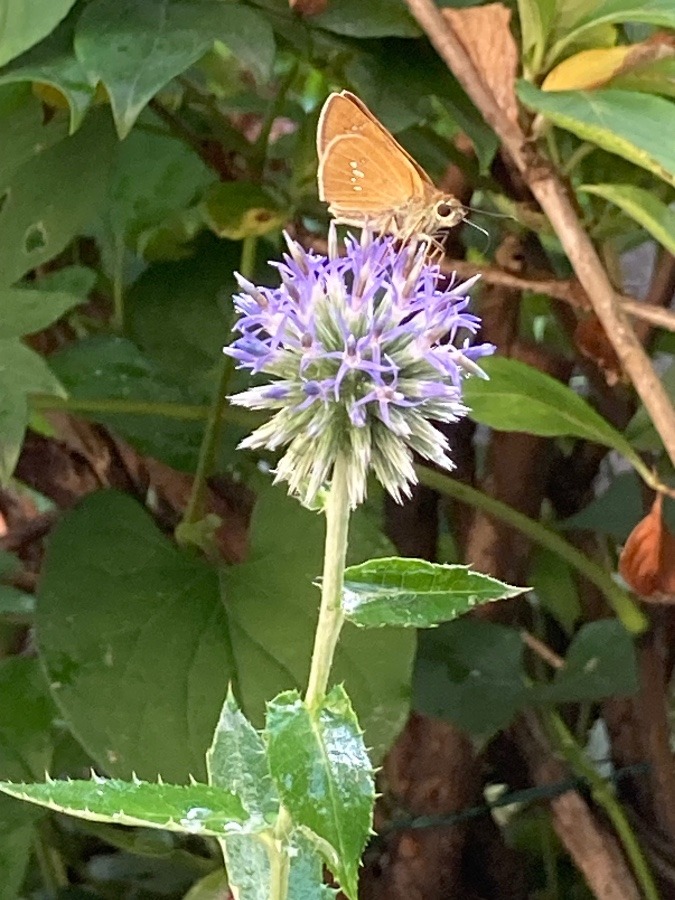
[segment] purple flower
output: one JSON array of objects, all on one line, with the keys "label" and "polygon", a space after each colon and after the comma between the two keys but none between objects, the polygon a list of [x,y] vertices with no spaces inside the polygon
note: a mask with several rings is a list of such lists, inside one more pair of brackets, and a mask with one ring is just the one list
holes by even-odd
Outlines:
[{"label": "purple flower", "polygon": [[258,287],[239,277],[241,293],[235,297],[237,339],[225,351],[243,368],[270,376],[268,383],[251,388],[230,398],[236,405],[277,410],[274,416],[239,445],[245,448],[287,448],[276,469],[276,481],[285,480],[306,505],[312,505],[319,491],[328,482],[336,456],[342,452],[350,461],[350,499],[353,507],[364,499],[369,470],[398,501],[416,480],[412,462],[412,451],[446,469],[452,468],[446,438],[431,421],[455,422],[468,412],[462,402],[461,379],[471,374],[486,377],[475,361],[495,351],[491,344],[470,344],[481,321],[468,311],[468,291],[476,279],[446,288],[439,287],[439,267],[428,262],[426,244],[397,246],[390,237],[374,237],[364,230],[360,242],[350,235],[345,240],[346,255],[339,256],[335,231],[331,228],[328,257],[306,250],[286,236],[289,253],[277,264],[281,282],[277,288]]}]

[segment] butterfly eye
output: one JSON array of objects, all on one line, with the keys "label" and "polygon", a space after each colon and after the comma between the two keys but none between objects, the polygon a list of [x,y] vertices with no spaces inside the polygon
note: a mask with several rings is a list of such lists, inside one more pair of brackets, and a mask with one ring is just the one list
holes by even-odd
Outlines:
[{"label": "butterfly eye", "polygon": [[439,219],[452,219],[454,222],[458,216],[458,207],[445,201],[441,201],[436,204],[436,213]]}]

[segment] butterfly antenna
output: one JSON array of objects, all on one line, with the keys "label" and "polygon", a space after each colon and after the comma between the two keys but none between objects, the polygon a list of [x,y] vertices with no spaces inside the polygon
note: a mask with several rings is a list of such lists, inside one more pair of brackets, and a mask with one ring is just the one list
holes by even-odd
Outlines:
[{"label": "butterfly antenna", "polygon": [[490,244],[490,236],[488,231],[467,218],[463,220],[465,224],[475,229],[484,234],[487,239],[487,242],[482,252],[486,253],[489,248]]},{"label": "butterfly antenna", "polygon": [[501,213],[479,209],[464,204],[463,209],[478,214],[490,217],[497,218],[510,219],[514,221],[518,221],[516,217],[511,214]]}]

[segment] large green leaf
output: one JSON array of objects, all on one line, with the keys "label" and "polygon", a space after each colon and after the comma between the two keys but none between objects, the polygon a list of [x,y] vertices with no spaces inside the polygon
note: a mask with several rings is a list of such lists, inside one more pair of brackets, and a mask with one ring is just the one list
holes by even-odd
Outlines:
[{"label": "large green leaf", "polygon": [[274,53],[274,43],[269,24],[259,13],[241,5],[213,0],[94,0],[85,9],[77,25],[75,41],[76,52],[92,83],[102,82],[108,91],[118,132],[121,138],[128,134],[140,112],[153,96],[173,78],[187,69],[209,50],[217,39],[225,44],[262,80],[269,74]]},{"label": "large green leaf", "polygon": [[[26,657],[15,657],[0,661],[0,779],[21,781],[44,777],[44,773],[51,765],[53,749],[50,727],[57,712],[51,699],[37,659]],[[39,810],[5,796],[0,796],[0,896],[5,900],[12,900],[20,895],[20,889],[29,861],[34,838],[33,824],[41,814]]]},{"label": "large green leaf", "polygon": [[[101,223],[97,235],[103,254],[104,265],[111,278],[124,260],[125,245],[140,255],[146,234],[163,223],[171,215],[195,203],[203,191],[213,178],[213,174],[191,147],[167,133],[135,129],[121,144],[111,173],[107,196],[100,210]],[[154,127],[159,124],[157,118],[149,114],[142,121]]]},{"label": "large green leaf", "polygon": [[[583,32],[601,25],[609,25],[630,22],[640,22],[666,28],[675,28],[675,8],[670,0],[647,0],[643,2],[636,0],[604,0],[600,3],[593,1],[581,4],[561,4],[563,9],[568,8],[566,27],[563,34],[552,49],[550,58],[556,58],[565,47],[578,41]],[[574,14],[577,9],[579,14]]]},{"label": "large green leaf", "polygon": [[473,419],[501,431],[519,431],[542,436],[572,436],[596,442],[617,450],[631,460],[634,455],[631,445],[581,397],[559,381],[519,361],[496,356],[480,363],[490,377],[489,381],[475,378],[465,382],[464,393]]},{"label": "large green leaf", "polygon": [[206,222],[213,232],[220,237],[232,240],[241,240],[247,237],[259,237],[273,230],[279,230],[288,213],[280,209],[269,192],[255,183],[239,181],[215,182],[205,196],[202,211]]},{"label": "large green leaf", "polygon": [[76,0],[0,0],[0,65],[3,65],[35,44],[51,32],[66,15]]},{"label": "large green leaf", "polygon": [[[85,401],[90,409],[86,417],[116,431],[141,451],[182,470],[194,470],[203,433],[203,421],[199,419],[183,420],[178,416],[166,416],[160,404],[167,404],[169,411],[182,405],[208,402],[208,392],[193,390],[174,374],[165,372],[128,340],[108,335],[95,335],[75,343],[50,356],[50,366],[73,399]],[[111,411],[106,401],[119,402],[124,400],[142,405],[144,415],[126,411]],[[158,414],[152,415],[153,405],[157,406]]]},{"label": "large green leaf", "polygon": [[577,135],[650,171],[675,186],[675,105],[667,99],[642,93],[617,90],[575,91],[559,91],[545,92],[524,81],[518,83],[518,96],[525,105],[546,117],[555,124]]},{"label": "large green leaf", "polygon": [[543,547],[534,547],[532,557],[532,570],[530,576],[537,599],[546,611],[558,621],[568,634],[572,633],[577,622],[582,614],[578,588],[573,571],[567,563],[551,551]]},{"label": "large green leaf", "polygon": [[[656,197],[652,192],[630,184],[585,184],[576,189],[603,198],[619,207],[631,218],[639,224],[664,247],[672,253],[675,253],[675,212],[665,203]],[[675,105],[672,113],[675,115]]]},{"label": "large green leaf", "polygon": [[312,24],[341,35],[358,38],[378,38],[390,36],[405,37],[417,37],[420,33],[420,29],[402,0],[370,0],[366,5],[360,0],[331,0],[325,11],[312,18]]},{"label": "large green leaf", "polygon": [[280,695],[268,704],[265,733],[271,769],[285,807],[289,812],[296,826],[303,826],[321,839],[320,847],[326,863],[338,880],[343,891],[351,900],[356,900],[359,861],[371,828],[375,792],[372,767],[367,754],[358,722],[343,687],[335,686],[317,710],[309,710],[295,691]]},{"label": "large green leaf", "polygon": [[74,266],[62,269],[41,280],[38,288],[0,288],[0,340],[34,333],[46,328],[75,306],[84,302],[95,281],[95,274],[89,269]]},{"label": "large green leaf", "polygon": [[5,199],[0,209],[0,285],[11,285],[30,270],[54,257],[89,223],[105,194],[108,176],[116,146],[115,135],[104,114],[89,116],[81,129],[73,136],[62,140],[39,155],[29,159],[15,171],[6,187]]},{"label": "large green leaf", "polygon": [[220,837],[230,831],[241,832],[241,825],[246,819],[246,813],[237,796],[226,790],[201,784],[179,785],[143,782],[136,780],[129,782],[94,777],[90,780],[51,780],[44,783],[24,783],[0,782],[0,791],[14,797],[85,819],[123,825],[142,826],[183,833]]},{"label": "large green leaf", "polygon": [[381,558],[346,569],[342,604],[347,619],[357,625],[369,627],[388,625],[422,628],[428,628],[442,621],[450,621],[485,603],[517,596],[528,589],[513,587],[481,573],[470,570],[468,566],[437,564],[420,559],[400,558]]},{"label": "large green leaf", "polygon": [[554,679],[547,685],[536,685],[535,694],[537,702],[560,704],[561,703],[592,702],[608,696],[623,696],[635,693],[639,686],[634,644],[629,634],[617,620],[601,620],[585,624],[575,636],[567,652],[564,666],[556,671]]},{"label": "large green leaf", "polygon": [[590,501],[588,505],[572,516],[557,523],[558,528],[564,530],[586,530],[610,536],[619,543],[624,543],[633,529],[644,516],[644,498],[641,481],[633,470],[618,475],[612,479],[605,490]]},{"label": "large green leaf", "polygon": [[675,100],[675,57],[670,56],[663,59],[658,59],[644,64],[619,75],[612,79],[610,87],[623,90],[648,92],[663,95]]},{"label": "large green leaf", "polygon": [[5,483],[10,477],[18,459],[28,419],[28,395],[42,393],[63,396],[63,389],[47,365],[43,358],[16,339],[0,340],[0,434],[0,483]]},{"label": "large green leaf", "polygon": [[[61,140],[68,133],[66,124],[62,117],[55,117],[49,124],[45,124],[43,111],[40,103],[31,93],[28,85],[0,85],[0,211],[7,198],[6,190],[14,175],[22,165],[46,153],[52,145]],[[0,276],[0,283],[5,283]]]},{"label": "large green leaf", "polygon": [[28,82],[48,85],[62,94],[70,109],[70,132],[74,132],[81,123],[94,98],[95,90],[89,82],[85,71],[74,53],[73,39],[77,10],[74,15],[69,16],[50,34],[36,46],[12,61],[0,74],[0,85],[9,83]]},{"label": "large green leaf", "polygon": [[[318,593],[311,583],[321,569],[323,534],[321,519],[288,498],[283,490],[269,488],[260,497],[254,515],[248,562],[219,572],[177,548],[158,531],[148,514],[130,498],[110,491],[91,496],[65,516],[51,537],[38,592],[37,629],[39,646],[55,697],[74,732],[100,765],[113,774],[126,777],[133,771],[151,780],[160,772],[165,779],[177,782],[205,775],[204,757],[218,721],[228,681],[237,685],[237,697],[246,715],[256,725],[261,724],[266,701],[280,690],[305,685],[318,607]],[[339,646],[334,679],[345,680],[371,744],[380,755],[401,726],[407,711],[406,696],[414,651],[414,635],[407,630],[367,632],[347,626]],[[359,554],[374,555],[381,545],[371,526],[355,515],[353,538]]]},{"label": "large green leaf", "polygon": [[241,245],[218,239],[206,232],[196,243],[194,256],[187,260],[158,263],[148,267],[128,291],[125,306],[128,335],[152,360],[184,382],[204,379],[212,373],[222,355],[222,348],[228,341],[233,315],[231,296],[238,289],[232,273],[239,264]]},{"label": "large green leaf", "polygon": [[422,632],[414,679],[414,704],[416,709],[427,714],[448,719],[468,733],[485,740],[509,724],[518,711],[529,702],[529,691],[522,663],[524,645],[517,629],[464,617],[432,631]]}]

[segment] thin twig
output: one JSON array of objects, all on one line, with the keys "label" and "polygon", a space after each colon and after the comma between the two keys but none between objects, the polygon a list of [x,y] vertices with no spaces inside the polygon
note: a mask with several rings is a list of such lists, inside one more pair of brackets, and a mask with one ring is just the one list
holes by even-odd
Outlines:
[{"label": "thin twig", "polygon": [[[465,261],[445,258],[441,267],[445,275],[455,273],[462,278],[468,278],[480,273],[482,280],[489,284],[544,294],[578,308],[587,308],[591,304],[580,285],[575,280],[543,278],[539,279],[527,278],[512,274],[495,267],[486,267]],[[651,304],[645,301],[639,301],[627,295],[617,294],[617,300],[625,313],[670,331],[675,331],[675,312]]]},{"label": "thin twig", "polygon": [[492,127],[551,223],[625,371],[630,378],[647,410],[674,466],[675,464],[675,410],[647,355],[634,332],[591,240],[582,227],[565,185],[548,161],[540,156],[517,124],[506,116],[463,44],[432,0],[407,0],[408,6],[438,52],[488,123]]},{"label": "thin twig", "polygon": [[546,644],[530,632],[525,629],[521,629],[520,634],[522,641],[534,652],[550,666],[556,670],[561,668],[565,665],[565,661]]},{"label": "thin twig", "polygon": [[[578,282],[572,279],[527,278],[516,275],[496,267],[487,266],[453,258],[446,257],[441,263],[441,271],[447,275],[455,274],[462,278],[469,278],[479,274],[483,282],[492,285],[543,294],[579,309],[590,309],[590,301]],[[675,332],[675,312],[623,294],[617,294],[617,300],[626,314],[648,322],[653,325]],[[327,241],[323,238],[313,237],[309,240],[299,237],[303,243],[322,253],[327,253]]]}]

